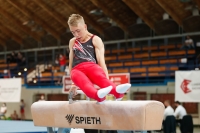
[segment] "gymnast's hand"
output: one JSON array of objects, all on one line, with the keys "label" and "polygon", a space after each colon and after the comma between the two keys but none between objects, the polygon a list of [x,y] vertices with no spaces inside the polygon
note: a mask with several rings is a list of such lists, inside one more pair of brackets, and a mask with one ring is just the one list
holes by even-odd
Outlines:
[{"label": "gymnast's hand", "polygon": [[70,90],[68,91],[70,92],[68,93],[73,92],[73,99],[77,94],[77,86],[73,84],[72,83]]}]

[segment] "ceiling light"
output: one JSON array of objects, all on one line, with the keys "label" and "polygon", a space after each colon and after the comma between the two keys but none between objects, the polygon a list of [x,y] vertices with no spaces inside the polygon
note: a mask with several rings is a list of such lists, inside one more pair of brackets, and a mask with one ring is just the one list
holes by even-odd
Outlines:
[{"label": "ceiling light", "polygon": [[34,24],[34,21],[30,20],[31,21],[27,21],[23,22],[23,25],[27,25],[30,26]]},{"label": "ceiling light", "polygon": [[88,13],[95,15],[98,15],[99,16],[103,14],[103,11],[98,9],[94,9],[96,10],[92,10]]},{"label": "ceiling light", "polygon": [[107,17],[104,17],[97,20],[99,22],[103,22],[110,23],[111,21],[111,19]]},{"label": "ceiling light", "polygon": [[21,74],[21,72],[18,72],[19,77]]}]

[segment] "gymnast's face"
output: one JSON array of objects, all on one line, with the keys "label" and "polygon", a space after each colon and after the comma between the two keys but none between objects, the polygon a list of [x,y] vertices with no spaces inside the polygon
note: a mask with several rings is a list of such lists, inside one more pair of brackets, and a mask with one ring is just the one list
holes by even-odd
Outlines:
[{"label": "gymnast's face", "polygon": [[69,26],[71,32],[75,38],[81,41],[83,41],[85,38],[87,34],[87,28],[86,24],[79,22],[81,23],[79,23],[75,26]]}]

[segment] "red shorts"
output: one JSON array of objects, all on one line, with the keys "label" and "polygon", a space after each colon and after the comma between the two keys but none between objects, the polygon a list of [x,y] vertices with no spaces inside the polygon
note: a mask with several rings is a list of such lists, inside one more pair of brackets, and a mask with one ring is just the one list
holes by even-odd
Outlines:
[{"label": "red shorts", "polygon": [[24,109],[21,109],[20,112],[22,114],[24,114]]},{"label": "red shorts", "polygon": [[120,94],[116,92],[116,85],[108,79],[107,80],[106,75],[103,70],[99,65],[92,62],[83,62],[85,63],[81,63],[74,67],[71,72],[71,78],[75,85],[79,87],[87,96],[94,99],[98,101],[102,101],[106,98],[99,98],[97,95],[97,90],[98,89],[94,88],[94,84],[98,85],[100,88],[104,88],[110,86],[112,86],[113,87],[110,93],[111,94],[113,94],[116,98],[120,98],[123,97],[124,94]]}]

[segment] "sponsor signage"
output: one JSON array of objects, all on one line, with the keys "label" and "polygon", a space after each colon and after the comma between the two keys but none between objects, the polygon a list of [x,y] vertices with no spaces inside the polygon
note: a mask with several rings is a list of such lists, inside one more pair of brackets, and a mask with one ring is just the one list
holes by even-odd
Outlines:
[{"label": "sponsor signage", "polygon": [[9,79],[0,79],[0,102],[20,102],[21,92],[21,78],[9,78],[11,79],[7,78]]},{"label": "sponsor signage", "polygon": [[[118,85],[126,83],[130,83],[130,73],[117,73],[113,74],[109,74],[109,79],[116,85]],[[63,76],[63,86],[62,93],[68,93],[69,89],[70,89],[72,81],[71,80],[70,76]],[[93,86],[98,89],[99,87],[96,85]]]},{"label": "sponsor signage", "polygon": [[101,118],[99,117],[90,117],[76,116],[73,114],[67,114],[66,117],[65,117],[69,124],[71,125],[71,124],[74,120],[76,124],[101,124]]},{"label": "sponsor signage", "polygon": [[200,97],[199,99],[200,91],[200,71],[176,71],[175,76],[175,100],[177,100],[183,102],[200,102]]}]

